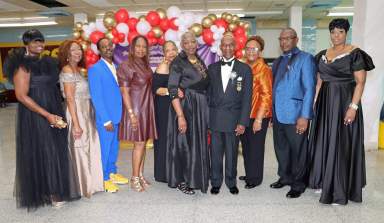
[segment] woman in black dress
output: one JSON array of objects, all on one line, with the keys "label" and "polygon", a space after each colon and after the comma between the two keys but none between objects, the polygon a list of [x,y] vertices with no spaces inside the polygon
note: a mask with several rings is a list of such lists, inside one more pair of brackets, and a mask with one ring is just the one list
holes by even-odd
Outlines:
[{"label": "woman in black dress", "polygon": [[321,195],[320,202],[326,204],[347,204],[349,200],[356,202],[362,202],[362,189],[366,184],[363,121],[363,114],[360,100],[363,92],[367,71],[372,70],[374,67],[371,57],[365,52],[355,46],[346,44],[346,37],[350,26],[348,20],[344,19],[334,19],[329,25],[330,35],[333,47],[322,51],[316,56],[318,67],[318,80],[315,107],[315,116],[311,126],[309,152],[310,156],[310,166],[309,187],[316,189],[321,189]]},{"label": "woman in black dress", "polygon": [[63,201],[71,200],[75,198],[79,198],[79,187],[71,163],[67,143],[67,133],[66,124],[63,120],[64,115],[59,88],[57,86],[59,79],[59,69],[57,61],[50,57],[46,56],[40,58],[40,54],[44,49],[44,36],[37,30],[29,30],[24,33],[22,38],[25,46],[26,47],[15,51],[10,55],[6,70],[9,78],[14,82],[16,98],[20,101],[18,108],[17,115],[16,138],[16,168],[15,193],[18,207],[35,208],[46,204],[61,205]]},{"label": "woman in black dress", "polygon": [[[209,81],[205,64],[198,56],[196,52],[197,48],[197,43],[194,33],[187,32],[182,35],[181,45],[183,49],[171,64],[168,86],[173,108],[170,113],[168,123],[167,156],[167,179],[169,187],[176,187],[185,194],[194,194],[194,189],[199,189],[205,194],[208,188],[209,172],[209,154],[207,142],[208,110],[206,91]],[[179,99],[178,92],[179,87],[184,93],[183,99]]]},{"label": "woman in black dress", "polygon": [[174,42],[170,41],[164,42],[163,49],[164,59],[162,63],[160,63],[155,72],[153,77],[152,86],[153,93],[155,94],[154,100],[155,110],[155,114],[156,126],[158,135],[158,139],[154,140],[154,177],[156,181],[163,182],[167,182],[166,177],[166,156],[168,115],[169,110],[171,102],[169,95],[168,89],[169,69],[170,64],[177,55],[178,50]]}]

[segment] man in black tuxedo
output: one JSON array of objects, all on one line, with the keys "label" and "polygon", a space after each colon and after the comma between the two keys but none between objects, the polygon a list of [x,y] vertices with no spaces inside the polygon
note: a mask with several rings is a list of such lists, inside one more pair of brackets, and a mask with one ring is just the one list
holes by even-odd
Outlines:
[{"label": "man in black tuxedo", "polygon": [[225,183],[232,194],[238,194],[239,191],[236,185],[237,165],[239,138],[238,136],[244,133],[245,129],[249,122],[249,116],[251,104],[252,90],[252,74],[249,66],[234,58],[235,44],[234,38],[231,34],[227,34],[222,38],[220,48],[224,57],[219,61],[208,66],[208,75],[210,79],[210,85],[208,91],[210,114],[211,146],[211,194],[218,194],[223,181],[223,157],[225,153]]}]

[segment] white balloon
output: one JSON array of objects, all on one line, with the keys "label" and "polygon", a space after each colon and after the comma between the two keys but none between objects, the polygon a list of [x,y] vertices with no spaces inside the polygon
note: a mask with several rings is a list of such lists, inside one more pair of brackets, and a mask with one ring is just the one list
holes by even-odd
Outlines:
[{"label": "white balloon", "polygon": [[213,39],[215,40],[219,40],[220,38],[220,34],[217,32],[216,31],[213,35]]},{"label": "white balloon", "polygon": [[143,20],[137,23],[136,28],[137,32],[142,35],[146,35],[151,29],[151,25],[147,21]]},{"label": "white balloon", "polygon": [[167,16],[168,18],[179,17],[181,13],[181,10],[176,6],[170,6],[167,10]]},{"label": "white balloon", "polygon": [[118,24],[117,24],[116,28],[119,33],[125,33],[123,34],[127,35],[129,31],[129,28],[127,24],[125,23],[120,23]]},{"label": "white balloon", "polygon": [[216,25],[212,25],[210,28],[210,29],[214,34],[218,29],[218,27]]},{"label": "white balloon", "polygon": [[100,31],[104,33],[107,32],[107,28],[105,27],[103,23],[103,19],[96,19],[96,28],[99,32]]},{"label": "white balloon", "polygon": [[195,15],[191,12],[187,12],[183,14],[183,20],[184,24],[188,27],[192,25],[194,22]]},{"label": "white balloon", "polygon": [[198,43],[202,45],[206,44],[205,43],[202,36],[199,36],[197,39]]},{"label": "white balloon", "polygon": [[220,27],[219,29],[218,27],[218,31],[222,34],[225,32],[225,28],[224,27]]},{"label": "white balloon", "polygon": [[97,55],[99,55],[99,52],[97,48],[97,45],[93,43],[91,43],[91,48],[93,52]]},{"label": "white balloon", "polygon": [[164,37],[166,41],[170,40],[175,42],[178,41],[178,32],[174,30],[170,29],[166,31],[164,35]]},{"label": "white balloon", "polygon": [[90,22],[92,23],[89,23],[88,30],[91,34],[94,30],[95,32],[97,28],[96,29],[96,25],[95,22]]}]

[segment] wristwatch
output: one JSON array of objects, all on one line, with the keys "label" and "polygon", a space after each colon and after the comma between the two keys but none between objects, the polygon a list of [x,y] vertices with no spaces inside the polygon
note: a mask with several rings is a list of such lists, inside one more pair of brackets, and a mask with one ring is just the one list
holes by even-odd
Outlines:
[{"label": "wristwatch", "polygon": [[352,103],[349,104],[349,108],[351,108],[355,110],[358,110],[359,106],[356,104],[352,102]]}]

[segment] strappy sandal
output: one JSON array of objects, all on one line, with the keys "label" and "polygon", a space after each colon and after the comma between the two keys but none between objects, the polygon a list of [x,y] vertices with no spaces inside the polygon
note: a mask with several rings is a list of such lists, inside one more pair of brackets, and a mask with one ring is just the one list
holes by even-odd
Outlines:
[{"label": "strappy sandal", "polygon": [[141,178],[137,177],[132,176],[131,179],[130,184],[131,182],[131,188],[136,191],[139,192],[143,192],[144,190],[144,189],[140,182],[140,179]]},{"label": "strappy sandal", "polygon": [[177,187],[177,189],[184,193],[188,195],[194,195],[195,193],[193,189],[189,188],[185,182],[180,183]]},{"label": "strappy sandal", "polygon": [[143,186],[141,187],[147,188],[152,184],[143,177],[145,176],[139,176],[139,180],[141,185]]}]

